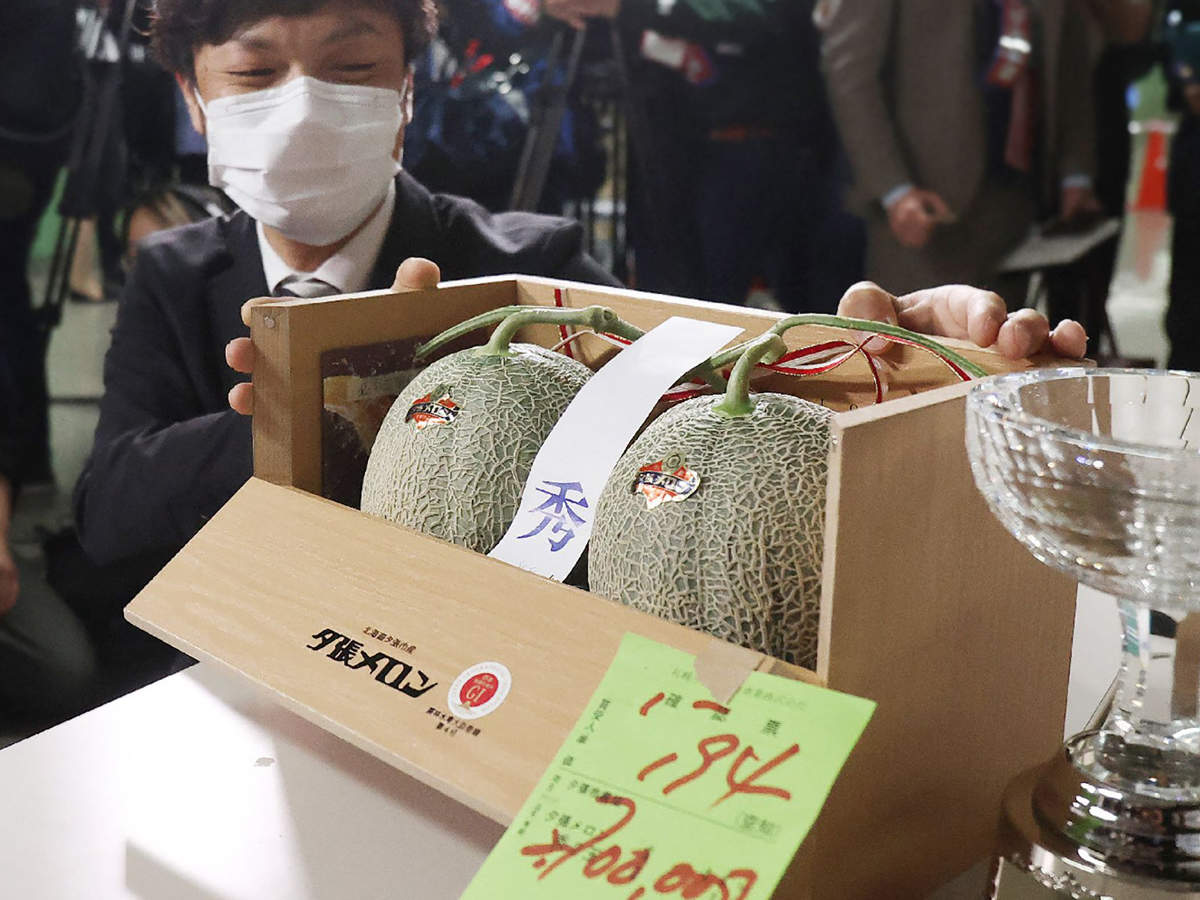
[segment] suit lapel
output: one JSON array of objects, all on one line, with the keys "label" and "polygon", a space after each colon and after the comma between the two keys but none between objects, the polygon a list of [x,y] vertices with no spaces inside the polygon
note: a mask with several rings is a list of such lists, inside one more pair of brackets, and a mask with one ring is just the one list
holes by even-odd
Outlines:
[{"label": "suit lapel", "polygon": [[369,281],[369,289],[388,289],[393,284],[396,271],[401,262],[410,257],[425,257],[442,266],[445,254],[441,245],[440,230],[430,193],[403,170],[396,178],[396,201],[391,220]]},{"label": "suit lapel", "polygon": [[220,231],[224,245],[214,258],[205,283],[205,301],[209,325],[213,338],[211,346],[220,350],[220,357],[216,362],[222,381],[231,383],[237,380],[224,364],[223,352],[225,344],[235,337],[248,335],[248,330],[241,320],[240,309],[245,300],[268,295],[253,219],[239,210],[222,223]]}]

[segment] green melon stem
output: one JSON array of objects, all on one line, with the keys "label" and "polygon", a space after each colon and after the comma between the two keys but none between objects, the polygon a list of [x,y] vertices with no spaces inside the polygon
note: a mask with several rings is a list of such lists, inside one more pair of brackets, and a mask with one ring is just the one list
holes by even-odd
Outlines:
[{"label": "green melon stem", "polygon": [[592,306],[581,309],[517,305],[491,310],[471,318],[444,331],[415,350],[414,359],[421,360],[451,342],[481,328],[499,323],[487,345],[477,351],[486,355],[510,356],[509,345],[521,327],[533,324],[572,325],[612,333],[631,341],[637,340],[644,332],[621,319],[610,309],[600,306]]},{"label": "green melon stem", "polygon": [[468,319],[442,332],[427,342],[418,346],[414,352],[414,359],[419,361],[447,344],[476,330],[495,324],[516,313],[530,308],[519,304],[494,309]]},{"label": "green melon stem", "polygon": [[[750,395],[749,389],[750,377],[755,367],[762,362],[770,363],[779,359],[787,350],[786,344],[780,336],[770,331],[742,345],[741,354],[734,366],[730,376],[724,397],[712,410],[719,415],[730,418],[749,415],[757,405]],[[721,356],[728,355],[729,351]]]},{"label": "green melon stem", "polygon": [[597,305],[579,309],[539,307],[524,307],[503,319],[494,331],[487,345],[478,351],[481,355],[506,356],[511,354],[510,344],[520,329],[532,324],[546,324],[564,326],[588,327],[595,331],[611,333],[631,341],[638,339],[643,333],[640,329],[620,319],[611,309]]},{"label": "green melon stem", "polygon": [[[597,305],[580,309],[521,305],[511,305],[488,311],[449,328],[414,350],[414,359],[420,361],[451,342],[482,328],[499,323],[487,345],[477,351],[487,355],[510,355],[509,345],[519,328],[532,324],[575,325],[613,334],[632,342],[643,336],[642,330],[618,317],[611,309]],[[685,378],[700,378],[717,391],[725,391],[726,382],[707,360],[686,374]]]},{"label": "green melon stem", "polygon": [[[955,364],[974,377],[986,377],[989,373],[977,364],[929,337],[889,323],[824,314],[813,313],[790,316],[779,321],[767,332],[780,336],[793,327],[804,325],[817,325],[878,335],[899,337],[918,345]],[[753,340],[731,348],[712,358],[711,362],[714,368],[719,369],[740,359],[742,353],[752,345]]]}]

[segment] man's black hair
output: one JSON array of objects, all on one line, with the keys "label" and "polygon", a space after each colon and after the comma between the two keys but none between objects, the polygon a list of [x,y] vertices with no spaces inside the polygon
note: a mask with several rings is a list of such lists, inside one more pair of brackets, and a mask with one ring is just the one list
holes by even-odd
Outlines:
[{"label": "man's black hair", "polygon": [[[328,5],[332,0],[156,0],[151,27],[152,48],[158,61],[168,69],[194,80],[194,48],[206,44],[221,44],[228,40],[243,26],[271,16],[306,15]],[[428,46],[436,30],[437,15],[433,0],[359,0],[366,4],[392,14],[401,25],[406,60],[413,63]]]}]

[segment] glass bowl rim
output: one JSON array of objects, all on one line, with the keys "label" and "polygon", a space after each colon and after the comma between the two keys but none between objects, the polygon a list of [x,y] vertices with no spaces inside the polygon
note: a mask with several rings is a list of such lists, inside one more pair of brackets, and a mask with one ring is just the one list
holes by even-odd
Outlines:
[{"label": "glass bowl rim", "polygon": [[1024,410],[1018,399],[1020,390],[1032,384],[1098,375],[1176,376],[1200,381],[1200,373],[1169,369],[1110,368],[1081,366],[1030,369],[993,375],[977,381],[969,392],[967,400],[969,418],[974,414],[993,420],[1030,428],[1062,440],[1085,445],[1091,448],[1118,453],[1135,453],[1140,456],[1169,460],[1194,460],[1200,458],[1200,448],[1169,448],[1153,444],[1145,444],[1108,438],[1031,414]]}]

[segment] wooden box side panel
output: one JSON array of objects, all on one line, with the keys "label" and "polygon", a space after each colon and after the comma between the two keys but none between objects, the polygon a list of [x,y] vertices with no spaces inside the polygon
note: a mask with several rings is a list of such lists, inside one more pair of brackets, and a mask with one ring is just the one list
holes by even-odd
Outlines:
[{"label": "wooden box side panel", "polygon": [[[837,417],[831,462],[818,671],[832,688],[877,700],[879,708],[841,776],[819,823],[816,864],[824,874],[820,897],[920,896],[992,850],[1003,788],[1020,770],[1046,760],[1062,740],[1077,585],[1038,562],[997,522],[974,485],[963,438],[966,384]],[[839,865],[849,852],[857,859],[854,866]],[[914,859],[913,846],[930,850]]]},{"label": "wooden box side panel", "polygon": [[[126,609],[132,622],[195,656],[224,663],[273,692],[284,706],[497,821],[510,822],[548,766],[612,661],[623,634],[632,631],[697,655],[713,642],[707,636],[290,488],[252,478]],[[446,713],[448,691],[456,676],[471,666],[488,660],[503,663],[512,673],[509,697],[493,712],[472,722],[482,734],[448,734],[430,708]],[[394,688],[376,678],[385,663],[355,669],[328,656],[335,646],[308,649],[325,628],[360,642],[365,653],[385,653],[414,669],[403,682],[415,690],[436,683],[417,697],[403,692],[396,666],[385,675]],[[759,668],[785,667],[785,674],[817,683],[815,674],[765,658]],[[402,647],[371,635],[372,630],[400,640]]]},{"label": "wooden box side panel", "polygon": [[278,300],[255,307],[252,316],[252,334],[257,352],[253,380],[255,396],[254,437],[254,471],[257,476],[277,484],[291,485],[316,494],[321,492],[321,416],[322,402],[321,355],[327,350],[438,333],[451,325],[491,308],[515,304],[515,283],[511,280],[488,280],[428,291],[405,293],[381,291],[312,300]]}]

